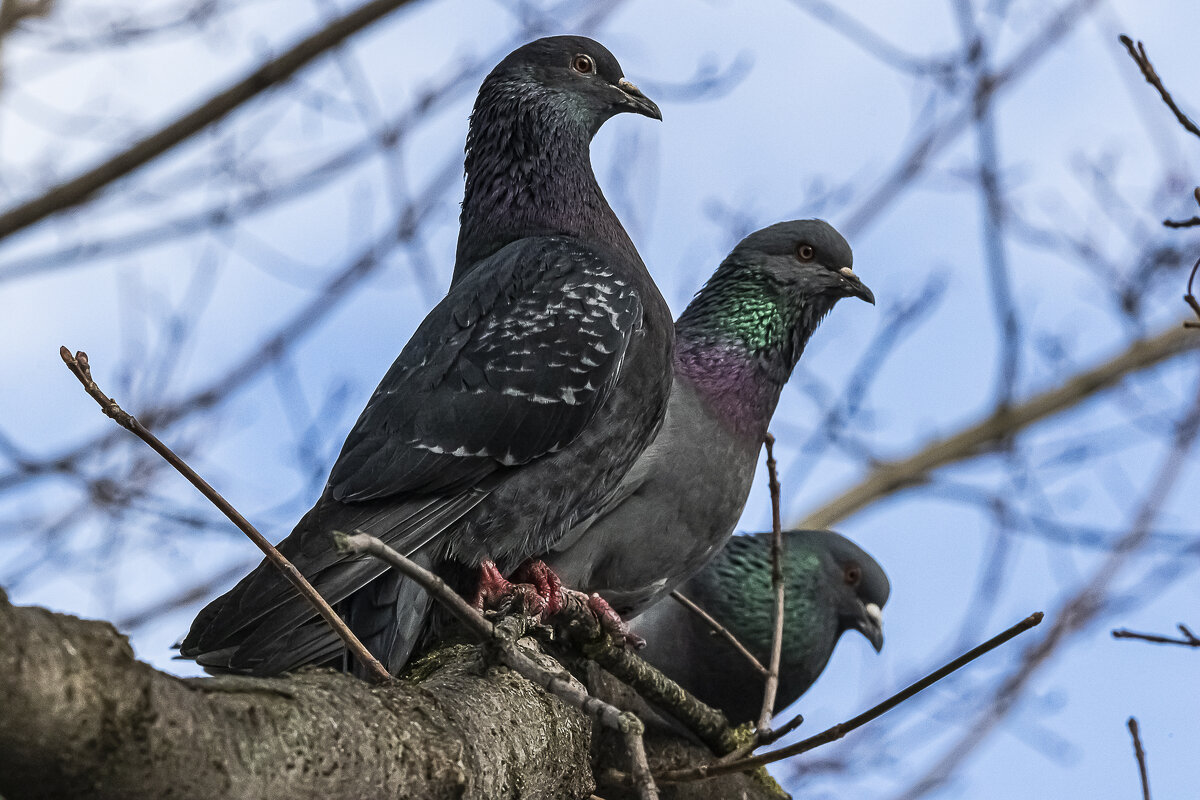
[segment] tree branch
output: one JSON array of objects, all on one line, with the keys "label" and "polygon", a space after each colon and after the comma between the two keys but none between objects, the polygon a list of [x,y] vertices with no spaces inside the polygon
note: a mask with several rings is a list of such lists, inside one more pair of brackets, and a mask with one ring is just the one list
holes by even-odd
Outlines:
[{"label": "tree branch", "polygon": [[859,483],[828,502],[791,527],[804,528],[826,528],[889,495],[927,482],[933,470],[987,453],[1012,436],[1036,423],[1081,404],[1133,374],[1157,365],[1181,353],[1200,349],[1200,337],[1176,324],[1153,338],[1136,341],[1120,354],[1096,367],[1076,374],[1060,385],[1007,408],[997,410],[975,424],[953,435],[931,442],[912,455],[902,459],[880,463]]},{"label": "tree branch", "polygon": [[107,623],[86,621],[36,608],[14,608],[0,591],[0,702],[6,721],[0,728],[0,794],[11,800],[70,798],[142,800],[166,797],[191,800],[285,797],[295,800],[372,796],[436,798],[581,798],[592,790],[588,719],[513,673],[488,668],[481,649],[459,644],[421,662],[420,686],[400,679],[378,687],[343,674],[315,669],[283,678],[231,678],[177,679],[136,661],[126,640]]},{"label": "tree branch", "polygon": [[1194,135],[1200,137],[1200,128],[1179,107],[1161,80],[1149,59],[1142,41],[1134,42],[1128,35],[1121,35],[1119,39],[1141,71],[1147,82],[1158,91],[1163,101],[1173,113],[1182,127]]},{"label": "tree branch", "polygon": [[1143,800],[1151,800],[1147,765],[1145,753],[1140,737],[1139,726],[1136,718],[1131,716],[1127,721],[1127,726],[1131,736],[1139,772]]},{"label": "tree branch", "polygon": [[741,760],[703,765],[660,775],[658,780],[665,782],[694,781],[728,773],[748,770],[800,754],[836,740],[876,718],[976,659],[1042,622],[1043,612],[1035,613],[984,643],[976,647],[879,704],[847,721],[836,725],[814,736],[780,749]]},{"label": "tree branch", "polygon": [[239,81],[184,114],[160,130],[140,140],[103,163],[49,190],[40,196],[0,214],[0,240],[50,215],[83,202],[100,189],[140,167],[210,125],[222,119],[241,105],[266,90],[286,80],[316,57],[341,43],[349,37],[412,0],[371,0],[297,43],[292,48],[261,66]]},{"label": "tree branch", "polygon": [[506,636],[497,625],[485,618],[482,613],[471,606],[439,577],[404,556],[375,537],[362,533],[352,535],[334,533],[335,546],[342,552],[371,554],[418,584],[482,642],[493,648],[507,666],[607,727],[623,735],[633,767],[634,782],[641,800],[657,800],[659,796],[648,766],[642,736],[645,727],[633,713],[621,710],[606,702],[590,695],[561,667],[550,669],[533,661],[517,645],[513,636]]},{"label": "tree branch", "polygon": [[1200,648],[1200,639],[1185,625],[1181,623],[1177,626],[1182,634],[1182,638],[1173,638],[1161,635],[1135,632],[1125,629],[1112,630],[1111,634],[1114,639],[1131,639],[1160,644],[1168,644]]},{"label": "tree branch", "polygon": [[773,448],[776,438],[768,432],[764,438],[772,512],[771,576],[774,597],[773,626],[770,655],[761,708],[756,728],[760,737],[769,733],[771,720],[773,716],[778,685],[782,651],[786,586],[782,568],[783,544],[782,533],[780,488]]},{"label": "tree branch", "polygon": [[754,670],[765,679],[769,673],[768,669],[725,627],[700,606],[676,589],[670,593],[672,598],[698,617],[716,633],[723,638],[740,654],[744,657]]},{"label": "tree branch", "polygon": [[191,483],[247,536],[283,574],[343,641],[349,651],[377,681],[386,682],[392,677],[379,661],[374,657],[308,581],[256,528],[221,495],[176,454],[135,418],[104,393],[93,380],[86,352],[79,351],[73,357],[65,346],[60,348],[60,356],[88,393],[100,406],[104,413],[124,428],[139,437]]}]

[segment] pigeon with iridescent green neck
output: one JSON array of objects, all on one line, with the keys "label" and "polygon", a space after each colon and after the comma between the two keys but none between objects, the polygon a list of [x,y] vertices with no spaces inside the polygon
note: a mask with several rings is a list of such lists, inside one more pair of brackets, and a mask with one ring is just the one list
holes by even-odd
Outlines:
[{"label": "pigeon with iridescent green neck", "polygon": [[[883,646],[881,611],[890,593],[889,581],[877,562],[853,542],[829,530],[795,530],[784,532],[785,609],[780,678],[775,709],[782,710],[806,692],[825,667],[843,631],[859,630],[878,652]],[[640,655],[708,704],[723,710],[734,724],[755,720],[761,707],[764,681],[748,660],[690,610],[668,597],[634,620],[633,630],[649,642]],[[770,533],[734,537],[707,567],[680,588],[680,592],[703,608],[745,646],[763,665],[768,664],[773,631],[774,595],[771,580]]]},{"label": "pigeon with iridescent green neck", "polygon": [[700,570],[724,545],[735,528],[750,490],[760,448],[782,389],[820,321],[843,297],[857,297],[874,304],[874,295],[854,273],[851,247],[833,227],[819,219],[781,222],[750,234],[731,252],[677,320],[673,386],[663,427],[623,480],[615,495],[600,511],[574,528],[545,559],[567,587],[600,594],[624,618],[632,618]]}]

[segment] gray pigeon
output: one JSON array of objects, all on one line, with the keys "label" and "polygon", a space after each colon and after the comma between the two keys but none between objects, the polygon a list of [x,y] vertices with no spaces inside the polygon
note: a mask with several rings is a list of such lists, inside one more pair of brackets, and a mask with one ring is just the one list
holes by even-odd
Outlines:
[{"label": "gray pigeon", "polygon": [[[824,669],[842,632],[857,629],[878,652],[882,647],[881,610],[889,597],[889,581],[878,563],[854,543],[834,532],[818,530],[793,530],[784,532],[785,615],[777,709],[784,709],[807,691]],[[634,631],[649,642],[640,654],[703,701],[724,711],[735,724],[756,720],[761,707],[764,681],[747,660],[694,613],[668,597],[647,610],[633,624]],[[770,532],[734,537],[706,568],[681,587],[680,592],[699,605],[729,631],[764,665],[768,663],[773,630],[774,596],[771,583]]]},{"label": "gray pigeon", "polygon": [[731,536],[750,491],[760,447],[781,392],[813,331],[841,297],[853,296],[874,303],[874,296],[853,272],[851,247],[835,229],[819,219],[777,223],[749,235],[731,252],[676,322],[674,384],[665,422],[656,439],[627,474],[614,498],[595,515],[574,528],[545,559],[567,586],[599,594],[628,620],[701,569]]},{"label": "gray pigeon", "polygon": [[[661,424],[670,388],[673,338],[669,310],[624,230],[604,199],[590,166],[589,143],[604,121],[625,110],[660,119],[659,109],[622,76],[620,64],[602,45],[583,37],[551,37],[527,44],[506,57],[482,82],[467,138],[466,183],[454,286],[417,329],[377,388],[347,438],[321,496],[279,548],[341,613],[358,636],[392,673],[401,668],[428,623],[430,601],[423,591],[373,558],[340,556],[332,547],[331,531],[366,531],[469,590],[481,567],[506,574],[553,544],[608,497]],[[273,565],[265,563],[201,611],[179,649],[211,671],[275,674],[309,664],[340,663],[344,647]]]}]

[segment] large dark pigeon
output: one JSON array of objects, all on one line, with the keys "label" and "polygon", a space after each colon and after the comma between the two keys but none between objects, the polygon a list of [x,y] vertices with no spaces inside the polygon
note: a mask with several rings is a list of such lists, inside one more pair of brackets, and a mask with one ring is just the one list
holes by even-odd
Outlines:
[{"label": "large dark pigeon", "polygon": [[[829,530],[793,530],[784,533],[785,617],[776,708],[782,710],[806,692],[825,667],[841,634],[849,629],[861,632],[878,652],[883,646],[881,611],[890,593],[889,580],[875,560],[851,541]],[[723,710],[736,725],[756,719],[761,708],[764,681],[746,659],[696,615],[668,597],[638,617],[632,628],[649,642],[640,655],[705,702]],[[768,663],[773,631],[774,595],[771,582],[770,533],[733,537],[707,567],[680,588],[682,593],[702,607],[737,638],[764,665]]]},{"label": "large dark pigeon", "polygon": [[663,428],[625,478],[613,500],[560,541],[545,560],[568,586],[602,595],[618,613],[630,619],[701,569],[731,536],[749,494],[761,445],[782,389],[819,322],[841,298],[853,296],[874,303],[874,296],[853,272],[851,247],[835,229],[819,219],[777,223],[749,235],[735,247],[676,322],[674,386]]},{"label": "large dark pigeon", "polygon": [[[625,110],[660,119],[659,109],[623,77],[618,61],[601,45],[583,37],[551,37],[525,45],[506,57],[486,78],[478,95],[467,140],[466,183],[454,286],[417,329],[377,388],[347,438],[321,497],[279,547],[341,613],[367,646],[393,673],[403,665],[428,622],[430,600],[423,591],[374,559],[335,553],[330,532],[364,530],[470,590],[480,567],[506,574],[553,544],[608,497],[661,424],[671,383],[672,330],[669,311],[629,238],[600,192],[590,165],[589,142],[605,120]],[[200,612],[180,649],[211,671],[275,674],[309,664],[340,663],[342,644],[273,566],[266,562]]]}]

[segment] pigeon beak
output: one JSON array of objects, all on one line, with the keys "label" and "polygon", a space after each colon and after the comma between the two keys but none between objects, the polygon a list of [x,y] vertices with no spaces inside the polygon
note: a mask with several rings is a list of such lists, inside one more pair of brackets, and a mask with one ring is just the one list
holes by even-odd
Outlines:
[{"label": "pigeon beak", "polygon": [[622,110],[631,111],[661,121],[663,117],[658,106],[643,94],[641,90],[626,78],[621,78],[617,84],[617,88],[623,93],[623,98],[618,104]]},{"label": "pigeon beak", "polygon": [[882,618],[880,606],[874,603],[867,603],[863,608],[863,613],[856,621],[856,627],[871,644],[877,653],[881,651],[884,641],[882,629]]},{"label": "pigeon beak", "polygon": [[873,305],[875,304],[875,297],[873,293],[859,278],[850,267],[843,267],[837,271],[849,285],[849,295],[857,297]]}]

